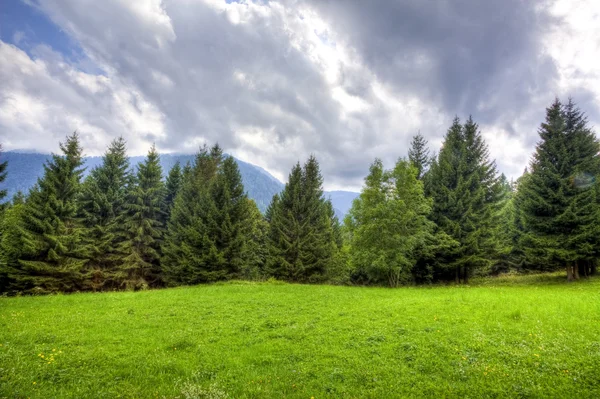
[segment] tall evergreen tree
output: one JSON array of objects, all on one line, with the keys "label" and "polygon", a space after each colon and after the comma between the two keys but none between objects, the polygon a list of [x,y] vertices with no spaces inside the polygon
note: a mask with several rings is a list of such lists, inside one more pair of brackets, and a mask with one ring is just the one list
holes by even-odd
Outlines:
[{"label": "tall evergreen tree", "polygon": [[409,159],[412,164],[417,170],[417,177],[420,181],[428,170],[431,163],[430,151],[427,146],[428,142],[420,132],[415,136],[414,136],[411,142],[411,146],[408,153]]},{"label": "tall evergreen tree", "polygon": [[427,194],[433,198],[433,209],[431,217],[441,231],[460,244],[441,255],[445,264],[454,271],[457,282],[462,278],[466,281],[475,268],[489,266],[498,248],[493,233],[494,218],[500,198],[500,187],[494,162],[490,161],[487,147],[476,124],[470,118],[463,126],[456,117],[445,137],[445,141],[436,161],[432,164],[427,181]]},{"label": "tall evergreen tree", "polygon": [[163,247],[162,267],[165,280],[169,285],[188,284],[195,284],[223,279],[224,275],[221,270],[217,270],[212,266],[222,263],[218,256],[214,242],[207,233],[209,226],[215,231],[214,220],[216,208],[210,194],[210,187],[216,177],[216,172],[222,160],[219,154],[220,150],[215,148],[209,150],[205,145],[199,151],[195,158],[193,166],[186,165],[182,174],[182,184],[174,202]]},{"label": "tall evergreen tree", "polygon": [[24,221],[26,208],[23,200],[16,200],[5,211],[1,223],[2,235],[0,239],[0,293],[5,292],[13,294],[23,290],[26,286],[24,281],[22,281],[23,272],[19,261],[24,255],[26,233],[24,229]]},{"label": "tall evergreen tree", "polygon": [[291,281],[319,281],[325,278],[326,270],[338,250],[335,238],[331,211],[323,194],[322,186],[323,182],[318,163],[315,157],[311,156],[302,169],[299,164],[295,165],[290,174],[288,182],[280,195],[275,197],[267,212],[267,216],[270,221],[268,245],[269,253],[267,264],[270,273],[279,278]]},{"label": "tall evergreen tree", "polygon": [[265,277],[265,267],[267,259],[267,237],[269,224],[264,216],[260,212],[259,208],[253,200],[247,199],[248,216],[243,234],[246,240],[242,257],[244,261],[241,272],[241,277],[251,280],[257,280]]},{"label": "tall evergreen tree", "polygon": [[220,268],[226,271],[227,278],[239,278],[241,272],[245,265],[244,250],[247,239],[247,225],[249,221],[249,204],[248,199],[237,164],[233,157],[228,156],[223,161],[217,173],[216,179],[211,189],[212,200],[215,204],[216,212],[213,216],[216,223],[216,231],[209,234],[215,237],[216,250],[222,253],[223,264]]},{"label": "tall evergreen tree", "polygon": [[175,198],[181,187],[182,183],[183,175],[183,171],[178,160],[170,170],[166,182],[165,209],[165,214],[170,215],[171,210],[174,204]]},{"label": "tall evergreen tree", "polygon": [[598,207],[597,190],[595,178],[598,173],[598,153],[600,148],[597,140],[587,125],[587,120],[571,100],[565,107],[557,98],[554,103],[547,109],[545,121],[538,130],[541,140],[538,144],[530,166],[531,172],[520,188],[523,200],[521,204],[526,232],[522,237],[521,243],[530,262],[541,268],[551,268],[566,267],[568,281],[578,278],[580,262],[593,260],[596,256],[597,238],[600,233],[600,208]]},{"label": "tall evergreen tree", "polygon": [[[7,161],[3,161],[1,162],[0,163],[0,184],[4,182],[6,180],[8,163]],[[7,194],[7,190],[3,188],[4,189],[0,189],[0,203],[3,208],[4,205],[4,198],[5,198]],[[2,155],[2,146],[0,143],[0,158]],[[2,210],[1,208],[0,211]]]},{"label": "tall evergreen tree", "polygon": [[188,172],[184,172],[181,189],[175,200],[169,224],[164,248],[163,269],[168,283],[172,285],[183,284],[193,284],[240,277],[247,269],[250,261],[246,256],[249,237],[252,231],[251,224],[252,205],[245,192],[237,164],[232,157],[224,157],[221,149],[217,144],[210,149],[203,147],[196,157],[195,164]]},{"label": "tall evergreen tree", "polygon": [[91,259],[88,265],[88,280],[91,289],[96,290],[104,288],[118,288],[115,274],[122,259],[119,249],[123,237],[119,233],[124,216],[126,202],[129,188],[132,182],[129,159],[126,152],[126,141],[121,137],[112,141],[102,159],[102,164],[93,169],[82,185],[80,213],[87,229],[86,238],[91,245],[90,255]]},{"label": "tall evergreen tree", "polygon": [[69,292],[84,288],[84,267],[88,261],[88,250],[83,240],[84,229],[78,217],[78,199],[80,192],[82,169],[82,153],[78,133],[66,137],[66,142],[59,145],[64,155],[53,155],[51,160],[44,166],[44,174],[35,187],[31,190],[23,211],[23,232],[20,236],[24,243],[19,262],[19,268],[14,271],[13,277],[19,290],[31,292]]},{"label": "tall evergreen tree", "polygon": [[139,165],[134,184],[124,205],[125,211],[121,220],[123,241],[120,245],[119,250],[123,257],[117,273],[116,278],[121,286],[130,289],[137,289],[159,285],[161,281],[160,254],[160,246],[164,235],[163,216],[165,191],[160,162],[160,158],[155,146],[152,146],[144,162]]}]

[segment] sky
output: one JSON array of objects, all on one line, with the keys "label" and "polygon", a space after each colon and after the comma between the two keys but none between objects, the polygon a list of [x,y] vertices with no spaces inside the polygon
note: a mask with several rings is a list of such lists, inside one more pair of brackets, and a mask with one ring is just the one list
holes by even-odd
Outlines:
[{"label": "sky", "polygon": [[595,129],[600,123],[600,2],[596,0],[282,0],[275,1],[175,0],[0,0],[0,142],[5,150],[58,151],[58,143],[74,130],[80,132],[86,155],[101,155],[114,137],[126,137],[130,155],[143,155],[154,142],[160,152],[194,153],[202,143],[217,143],[237,158],[263,167],[284,182],[293,164],[314,154],[320,162],[326,189],[359,190],[373,160],[378,157],[390,168],[399,157],[406,157],[412,136],[420,132],[428,140],[432,152],[438,152],[452,119],[472,117],[478,123],[500,172],[517,179],[527,165],[538,138],[537,130],[554,98],[574,98]]}]

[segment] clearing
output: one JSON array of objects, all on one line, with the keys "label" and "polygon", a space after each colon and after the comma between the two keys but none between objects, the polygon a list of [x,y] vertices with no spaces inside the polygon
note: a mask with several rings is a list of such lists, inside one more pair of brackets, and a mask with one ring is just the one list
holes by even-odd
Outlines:
[{"label": "clearing", "polygon": [[198,398],[304,398],[345,397],[376,398],[407,397],[557,397],[600,398],[600,278],[566,284],[563,274],[485,279],[468,286],[443,286],[391,289],[240,282],[153,291],[63,295],[40,297],[0,298],[0,397],[65,398],[99,397]]}]

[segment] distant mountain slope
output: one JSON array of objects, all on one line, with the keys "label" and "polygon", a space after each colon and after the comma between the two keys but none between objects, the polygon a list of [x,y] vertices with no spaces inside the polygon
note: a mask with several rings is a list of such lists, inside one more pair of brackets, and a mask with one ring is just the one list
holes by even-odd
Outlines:
[{"label": "distant mountain slope", "polygon": [[[16,152],[10,151],[2,153],[0,161],[8,161],[7,177],[1,188],[5,188],[8,192],[7,198],[11,199],[13,195],[19,191],[26,193],[37,181],[38,177],[42,176],[44,163],[51,157],[47,154]],[[244,184],[249,196],[255,200],[260,210],[264,212],[274,195],[282,190],[284,185],[262,168],[246,162],[236,159]],[[336,191],[324,194],[331,197],[336,213],[341,220],[349,208],[347,205],[350,197],[359,195],[356,193]],[[161,163],[165,175],[178,160],[184,166],[187,162],[193,163],[195,155],[173,154],[161,154]],[[95,167],[101,164],[101,157],[89,157],[85,159],[86,174]],[[143,156],[130,157],[131,165],[134,166],[143,161]]]},{"label": "distant mountain slope", "polygon": [[326,192],[326,196],[330,198],[334,207],[338,210],[343,214],[347,214],[352,206],[353,201],[359,196],[359,193],[346,191],[329,191],[331,192]]}]

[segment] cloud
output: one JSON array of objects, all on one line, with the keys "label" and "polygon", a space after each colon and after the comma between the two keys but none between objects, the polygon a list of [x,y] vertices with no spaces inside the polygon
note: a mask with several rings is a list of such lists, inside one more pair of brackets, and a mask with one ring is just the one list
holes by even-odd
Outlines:
[{"label": "cloud", "polygon": [[57,140],[76,128],[83,134],[88,153],[100,153],[111,138],[122,134],[128,139],[132,153],[143,153],[153,141],[163,151],[194,152],[200,143],[219,141],[229,153],[264,167],[280,179],[286,178],[291,165],[313,153],[320,160],[328,189],[358,189],[374,157],[381,157],[388,165],[407,152],[410,137],[420,130],[436,151],[454,115],[465,117],[472,114],[482,127],[501,170],[514,177],[521,173],[537,139],[536,128],[553,96],[574,93],[591,116],[597,115],[600,86],[592,68],[572,68],[577,56],[565,57],[570,44],[590,31],[568,28],[582,21],[566,2],[527,2],[519,0],[469,0],[432,2],[426,7],[414,0],[365,2],[314,0],[248,1],[227,3],[221,0],[104,0],[28,0],[29,4],[45,14],[79,46],[84,56],[74,60],[46,46],[35,46],[27,52],[3,42],[0,46],[0,124],[5,148],[55,149]]},{"label": "cloud", "polygon": [[41,151],[58,151],[58,142],[74,130],[80,131],[88,153],[95,154],[103,152],[107,143],[113,138],[122,134],[129,139],[129,147],[136,152],[146,151],[152,141],[164,137],[163,115],[152,105],[143,99],[142,95],[134,88],[100,75],[87,74],[68,64],[61,55],[44,46],[35,47],[32,51],[37,57],[31,59],[28,54],[14,46],[0,42],[0,132],[0,139],[6,149],[35,149]]}]

